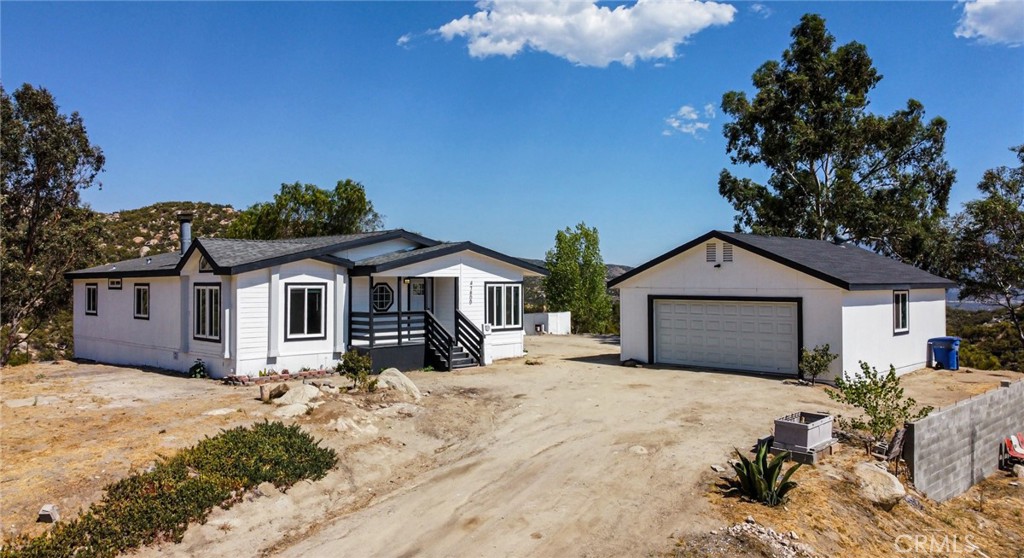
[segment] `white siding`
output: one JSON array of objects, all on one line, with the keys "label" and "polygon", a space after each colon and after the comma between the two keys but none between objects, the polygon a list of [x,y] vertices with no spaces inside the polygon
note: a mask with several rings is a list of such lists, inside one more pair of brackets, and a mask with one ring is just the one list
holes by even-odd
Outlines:
[{"label": "white siding", "polygon": [[236,280],[237,290],[236,294],[237,308],[237,358],[241,360],[266,358],[268,350],[269,328],[269,291],[270,269],[262,269],[240,274]]},{"label": "white siding", "polygon": [[897,335],[893,331],[893,290],[846,292],[843,298],[843,351],[841,360],[844,371],[849,375],[860,372],[858,361],[862,360],[877,368],[881,372],[887,371],[890,364],[896,367],[898,373],[902,374],[925,366],[927,357],[927,339],[945,335],[945,291],[941,289],[909,289],[909,333]]},{"label": "white siding", "polygon": [[[802,298],[803,334],[803,345],[809,348],[829,342],[832,353],[843,354],[842,320],[842,289],[737,247],[733,248],[733,262],[722,262],[719,268],[706,261],[705,245],[701,244],[658,265],[619,285],[621,305],[621,358],[648,362],[648,295],[683,295],[698,296]],[[837,359],[830,369],[830,378],[841,372],[841,362]],[[721,254],[721,241],[717,251]]]}]

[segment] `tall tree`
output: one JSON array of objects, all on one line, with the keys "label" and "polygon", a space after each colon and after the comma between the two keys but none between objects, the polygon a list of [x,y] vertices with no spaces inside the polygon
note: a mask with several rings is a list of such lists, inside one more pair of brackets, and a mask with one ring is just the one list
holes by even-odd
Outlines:
[{"label": "tall tree", "polygon": [[45,89],[24,84],[10,96],[0,85],[0,118],[3,123],[0,143],[2,184],[0,211],[3,220],[0,247],[0,263],[2,331],[0,338],[0,359],[5,364],[19,344],[27,341],[61,309],[67,307],[71,297],[70,286],[63,276],[63,272],[96,263],[101,229],[95,214],[81,203],[80,191],[96,184],[105,162],[102,150],[90,142],[81,116],[77,113],[61,114],[52,94]]},{"label": "tall tree", "polygon": [[573,229],[568,227],[556,233],[554,248],[546,253],[546,264],[550,275],[543,280],[549,309],[553,311],[571,311],[573,332],[604,333],[609,330],[612,306],[605,284],[606,269],[600,251],[598,229],[587,227],[582,221]]},{"label": "tall tree", "polygon": [[364,185],[349,179],[338,181],[333,190],[324,190],[312,184],[282,184],[280,193],[274,195],[273,201],[258,203],[241,212],[228,228],[226,236],[230,238],[264,239],[293,238],[356,233],[381,229],[383,219],[375,210],[371,201],[367,198]]},{"label": "tall tree", "polygon": [[960,266],[959,280],[961,285],[960,298],[972,298],[1002,307],[1013,325],[1022,348],[1024,348],[1024,329],[1022,325],[1024,304],[1024,144],[1013,148],[1021,165],[1013,168],[1003,166],[987,170],[978,186],[983,198],[966,203],[963,213],[957,219],[956,263]]},{"label": "tall tree", "polygon": [[737,209],[736,229],[771,235],[793,236],[834,241],[854,241],[884,254],[924,267],[934,267],[929,260],[933,243],[941,240],[949,193],[956,175],[944,158],[946,122],[939,117],[925,123],[923,104],[912,99],[888,117],[868,113],[868,94],[881,80],[864,45],[853,42],[834,48],[835,39],[820,16],[808,13],[792,31],[792,45],[783,52],[781,61],[766,61],[752,76],[757,92],[752,102],[743,91],[730,91],[723,96],[722,110],[735,119],[723,127],[732,164],[766,167],[770,174],[766,184],[735,176],[728,170],[721,171],[718,191]]}]

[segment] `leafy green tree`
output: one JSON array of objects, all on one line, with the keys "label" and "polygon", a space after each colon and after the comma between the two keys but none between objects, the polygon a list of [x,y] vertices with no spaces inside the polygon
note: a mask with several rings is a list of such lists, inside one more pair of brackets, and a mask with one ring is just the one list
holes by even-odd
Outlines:
[{"label": "leafy green tree", "polygon": [[949,192],[956,176],[944,157],[946,122],[939,117],[925,123],[923,104],[912,99],[888,117],[868,113],[868,94],[881,80],[864,45],[853,42],[834,48],[835,39],[820,16],[808,13],[792,31],[792,44],[783,52],[781,61],[766,61],[752,76],[757,92],[752,101],[741,91],[729,91],[723,96],[722,111],[735,119],[723,127],[732,164],[763,167],[770,172],[766,185],[733,175],[728,169],[720,172],[719,191],[738,212],[735,228],[761,234],[857,242],[878,252],[923,267],[934,267],[930,260],[936,243],[942,242]]},{"label": "leafy green tree", "polygon": [[45,89],[24,84],[10,96],[0,85],[1,153],[2,193],[0,197],[0,214],[3,220],[0,256],[2,335],[0,339],[0,361],[6,363],[21,342],[29,342],[62,309],[67,309],[71,299],[71,286],[62,275],[67,271],[98,262],[102,233],[96,214],[82,204],[79,191],[95,185],[105,162],[102,150],[91,143],[79,113],[61,114],[52,94]]},{"label": "leafy green tree", "polygon": [[550,275],[544,279],[544,287],[548,306],[551,311],[570,311],[572,315],[572,329],[574,333],[604,333],[609,330],[612,312],[611,301],[605,285],[606,269],[600,253],[598,232],[596,228],[588,228],[582,221],[573,229],[568,227],[556,233],[554,248],[546,253],[546,265]]},{"label": "leafy green tree", "polygon": [[280,193],[274,195],[273,201],[258,203],[241,212],[228,228],[226,236],[230,238],[263,239],[295,238],[356,233],[377,230],[382,227],[383,219],[375,210],[371,201],[367,198],[364,186],[350,179],[338,181],[333,190],[325,190],[311,184],[282,184]]},{"label": "leafy green tree", "polygon": [[1024,330],[1021,323],[1024,298],[1024,144],[1013,148],[1020,163],[1017,168],[1001,167],[987,170],[978,186],[983,198],[965,203],[965,208],[957,221],[956,261],[959,265],[960,299],[971,298],[1002,307],[1013,326],[1016,339],[1024,349]]},{"label": "leafy green tree", "polygon": [[805,379],[809,377],[812,385],[815,385],[817,378],[827,372],[832,362],[838,358],[838,355],[830,352],[830,345],[827,343],[821,346],[815,346],[811,351],[804,346],[801,350],[799,362],[799,370],[801,378]]}]

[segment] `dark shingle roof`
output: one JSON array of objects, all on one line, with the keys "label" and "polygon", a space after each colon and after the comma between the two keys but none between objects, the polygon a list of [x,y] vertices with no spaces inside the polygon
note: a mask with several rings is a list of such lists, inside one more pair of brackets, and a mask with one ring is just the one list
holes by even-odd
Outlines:
[{"label": "dark shingle roof", "polygon": [[[400,229],[345,235],[273,240],[256,240],[209,238],[195,239],[183,257],[177,253],[162,254],[103,265],[67,273],[68,278],[178,275],[183,261],[187,260],[193,250],[199,250],[211,262],[215,272],[222,274],[233,274],[302,259],[327,256],[331,252],[395,238],[406,238],[424,246],[435,245],[436,241]],[[351,264],[346,260],[335,258],[336,263]]]},{"label": "dark shingle roof", "polygon": [[353,275],[366,275],[380,272],[422,261],[428,260],[463,251],[471,251],[527,270],[542,275],[547,275],[546,269],[524,260],[503,254],[477,245],[470,242],[448,242],[429,247],[392,252],[357,261],[353,264]]},{"label": "dark shingle roof", "polygon": [[955,283],[917,268],[850,244],[839,245],[825,241],[784,237],[775,237],[720,231],[711,231],[610,281],[608,286],[613,287],[665,261],[713,238],[722,240],[847,290],[863,290],[897,288],[954,288]]}]

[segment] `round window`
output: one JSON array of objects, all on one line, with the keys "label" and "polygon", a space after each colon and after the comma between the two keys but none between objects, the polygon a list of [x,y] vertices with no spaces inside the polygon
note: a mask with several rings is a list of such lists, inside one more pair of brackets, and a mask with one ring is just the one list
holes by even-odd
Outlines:
[{"label": "round window", "polygon": [[372,292],[372,300],[373,310],[376,312],[385,312],[389,310],[393,304],[394,296],[392,288],[387,283],[378,283],[374,285]]}]

